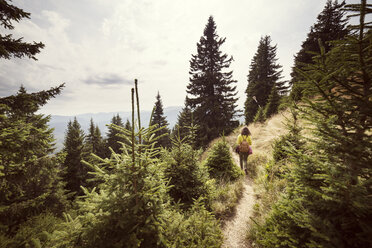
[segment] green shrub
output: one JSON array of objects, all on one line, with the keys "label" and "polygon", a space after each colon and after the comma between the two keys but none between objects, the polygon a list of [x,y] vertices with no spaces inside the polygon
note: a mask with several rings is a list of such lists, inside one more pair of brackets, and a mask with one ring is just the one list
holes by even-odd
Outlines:
[{"label": "green shrub", "polygon": [[211,213],[207,211],[203,204],[199,198],[194,204],[190,210],[184,213],[176,210],[169,210],[165,212],[164,219],[170,220],[169,221],[163,233],[166,247],[188,247],[192,248],[207,247],[221,247],[223,240],[221,229],[219,223]]},{"label": "green shrub", "polygon": [[134,164],[132,162],[132,157],[123,153],[120,155],[113,152],[110,159],[103,160],[101,165],[93,165],[96,171],[95,176],[104,182],[99,186],[99,190],[94,189],[90,192],[85,189],[85,196],[78,199],[79,212],[76,218],[67,217],[63,233],[55,234],[56,238],[55,242],[57,247],[165,247],[161,240],[161,233],[166,221],[162,217],[167,201],[167,188],[161,168],[162,164],[156,159],[150,157],[148,151],[143,151],[143,154],[137,158]]},{"label": "green shrub", "polygon": [[285,176],[290,170],[289,163],[281,162],[283,161],[276,162],[273,160],[272,160],[265,164],[265,175],[267,180],[270,181],[285,178]]},{"label": "green shrub", "polygon": [[[291,130],[290,133],[281,136],[279,139],[275,140],[272,146],[273,148],[273,158],[276,162],[287,159],[289,158],[288,147],[292,146],[296,148],[296,149],[300,149],[303,145],[304,143],[300,140],[299,133],[300,130]],[[296,127],[291,127],[294,128]]]},{"label": "green shrub", "polygon": [[265,117],[264,110],[262,107],[260,107],[257,112],[255,116],[253,121],[255,122],[253,123],[263,123],[265,121]]},{"label": "green shrub", "polygon": [[290,96],[288,96],[284,95],[286,96],[281,96],[280,101],[280,103],[278,107],[278,111],[281,112],[279,111],[283,111],[285,110],[291,106],[293,102]]},{"label": "green shrub", "polygon": [[185,144],[177,144],[179,145],[174,145],[172,151],[163,151],[162,158],[165,162],[165,171],[164,169],[165,176],[169,181],[170,188],[169,193],[174,202],[179,202],[183,204],[186,209],[193,205],[193,201],[201,197],[205,199],[205,203],[209,208],[212,193],[214,189],[214,180],[210,180],[206,167],[202,166],[198,160],[200,153],[199,151],[193,149],[191,145]]},{"label": "green shrub", "polygon": [[9,237],[5,236],[0,237],[0,247],[14,248],[25,247],[35,248],[42,247],[47,247],[50,239],[50,233],[57,229],[59,222],[60,224],[63,220],[57,217],[50,213],[44,213],[39,215],[32,217],[22,224],[19,228],[17,232],[13,237]]},{"label": "green shrub", "polygon": [[235,180],[244,175],[242,170],[235,164],[232,157],[227,143],[224,137],[223,139],[214,144],[206,160],[205,165],[208,169],[211,177],[221,180]]}]

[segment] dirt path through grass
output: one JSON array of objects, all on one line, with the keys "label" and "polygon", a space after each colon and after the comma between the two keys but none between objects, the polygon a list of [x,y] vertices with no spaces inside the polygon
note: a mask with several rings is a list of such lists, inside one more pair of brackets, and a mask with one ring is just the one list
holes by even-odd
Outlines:
[{"label": "dirt path through grass", "polygon": [[[239,202],[236,208],[236,214],[229,220],[225,224],[223,228],[224,238],[224,243],[222,247],[227,248],[249,248],[252,246],[246,242],[246,238],[248,226],[248,222],[252,212],[255,199],[254,196],[252,178],[251,180],[247,175],[244,180],[244,184],[242,197]],[[239,158],[237,154],[232,152],[232,147],[231,151],[236,164],[239,164]]]},{"label": "dirt path through grass", "polygon": [[[253,187],[253,180],[247,175],[244,180],[244,187],[242,196],[236,208],[236,214],[229,220],[225,224],[223,228],[224,238],[224,243],[222,247],[227,248],[249,248],[252,246],[246,242],[246,237],[249,227],[248,222],[253,212],[253,206],[255,203],[255,197]],[[272,145],[275,139],[288,132],[288,131],[285,125],[285,120],[291,116],[289,111],[287,110],[276,115],[264,123],[260,124],[252,124],[248,126],[252,134],[252,143],[253,152],[257,154],[271,154],[272,150]],[[232,134],[226,137],[228,144],[233,147],[240,131],[236,130]],[[230,147],[230,151],[237,165],[239,165],[239,156]],[[251,156],[248,160],[248,166],[252,158]]]}]

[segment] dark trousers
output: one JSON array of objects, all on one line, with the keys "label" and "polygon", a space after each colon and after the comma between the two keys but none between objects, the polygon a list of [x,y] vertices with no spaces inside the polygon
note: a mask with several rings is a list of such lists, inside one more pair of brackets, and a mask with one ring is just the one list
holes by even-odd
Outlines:
[{"label": "dark trousers", "polygon": [[240,166],[242,170],[248,169],[247,168],[247,164],[248,154],[249,156],[248,152],[240,152],[239,154],[240,162]]}]

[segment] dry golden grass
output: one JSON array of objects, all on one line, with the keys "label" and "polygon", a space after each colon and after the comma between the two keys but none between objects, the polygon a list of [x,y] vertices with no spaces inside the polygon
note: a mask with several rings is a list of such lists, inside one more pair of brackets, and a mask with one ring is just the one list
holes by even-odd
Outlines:
[{"label": "dry golden grass", "polygon": [[248,127],[252,134],[252,148],[254,153],[263,153],[271,156],[272,152],[272,145],[275,139],[282,135],[286,134],[288,131],[285,126],[286,118],[290,118],[291,114],[289,110],[286,110],[281,112],[269,119],[263,123],[254,123],[248,126]]}]

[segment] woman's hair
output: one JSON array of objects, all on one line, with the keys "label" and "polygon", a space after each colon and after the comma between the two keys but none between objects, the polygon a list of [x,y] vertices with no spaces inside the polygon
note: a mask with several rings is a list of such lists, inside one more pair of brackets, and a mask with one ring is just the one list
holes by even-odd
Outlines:
[{"label": "woman's hair", "polygon": [[248,127],[245,126],[242,130],[241,133],[241,135],[247,135],[245,136],[250,135],[251,135],[251,133],[248,128]]}]

